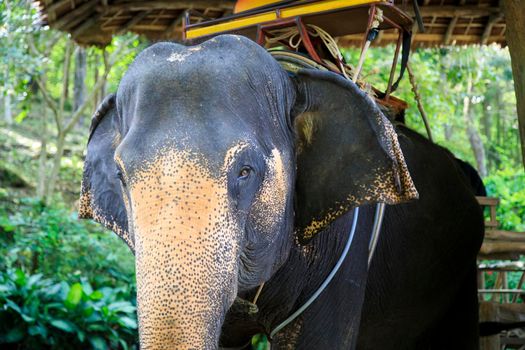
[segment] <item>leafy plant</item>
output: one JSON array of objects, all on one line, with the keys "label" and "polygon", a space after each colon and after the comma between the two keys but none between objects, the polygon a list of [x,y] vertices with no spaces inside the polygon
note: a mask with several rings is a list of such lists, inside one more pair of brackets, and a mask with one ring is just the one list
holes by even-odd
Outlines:
[{"label": "leafy plant", "polygon": [[89,221],[78,220],[76,213],[69,210],[63,205],[45,205],[41,202],[30,198],[14,199],[0,198],[0,253],[3,258],[0,262],[0,269],[19,268],[32,273],[41,273],[46,276],[52,276],[71,283],[79,280],[80,276],[86,277],[95,287],[108,286],[134,286],[134,259],[126,245],[112,233],[102,229],[101,226]]},{"label": "leafy plant", "polygon": [[42,274],[27,275],[22,269],[10,269],[0,274],[0,344],[16,343],[19,349],[59,348],[64,350],[81,348],[97,349],[135,349],[137,324],[136,319],[136,306],[129,301],[129,291],[122,287],[118,288],[103,287],[99,289],[93,289],[92,285],[83,277],[80,282],[71,284],[43,278]]},{"label": "leafy plant", "polygon": [[489,195],[501,197],[501,201],[498,207],[497,218],[500,223],[502,229],[525,232],[525,174],[522,172],[516,172],[509,168],[505,168],[495,172],[486,178],[485,182]]}]

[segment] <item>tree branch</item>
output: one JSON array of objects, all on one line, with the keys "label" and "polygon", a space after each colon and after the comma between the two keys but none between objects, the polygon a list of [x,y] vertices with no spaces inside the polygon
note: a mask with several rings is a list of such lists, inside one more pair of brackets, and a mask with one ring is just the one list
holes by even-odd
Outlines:
[{"label": "tree branch", "polygon": [[72,44],[69,39],[66,44],[64,62],[62,82],[62,91],[60,96],[59,109],[61,115],[64,111],[64,106],[68,93],[69,84],[70,62],[71,57],[72,53]]},{"label": "tree branch", "polygon": [[73,127],[77,124],[83,112],[90,102],[98,92],[102,89],[103,85],[106,81],[111,69],[116,62],[117,58],[121,57],[131,42],[131,40],[128,40],[120,45],[119,49],[115,50],[108,58],[105,51],[103,55],[104,59],[104,73],[99,78],[96,82],[91,91],[89,95],[85,98],[83,102],[73,114],[71,118],[63,130],[64,135],[70,132]]},{"label": "tree branch", "polygon": [[47,40],[46,50],[44,51],[44,55],[45,57],[49,57],[51,52],[56,44],[57,44],[62,37],[62,33],[53,31],[53,34],[50,39]]},{"label": "tree branch", "polygon": [[61,131],[61,125],[58,116],[58,111],[56,103],[50,96],[47,91],[45,85],[38,76],[35,76],[35,80],[48,106],[52,109],[55,122],[58,130]]}]

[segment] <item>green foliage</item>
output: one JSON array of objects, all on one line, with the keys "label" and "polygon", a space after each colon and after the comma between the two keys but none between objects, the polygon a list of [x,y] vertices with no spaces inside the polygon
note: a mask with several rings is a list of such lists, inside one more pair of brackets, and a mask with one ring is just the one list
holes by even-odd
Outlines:
[{"label": "green foliage", "polygon": [[270,345],[268,339],[268,337],[264,334],[257,334],[253,336],[251,340],[251,344],[252,350],[266,350],[270,349]]},{"label": "green foliage", "polygon": [[79,276],[86,276],[95,286],[112,285],[132,285],[134,277],[134,267],[133,258],[127,247],[115,235],[104,230],[98,225],[90,221],[82,221],[78,220],[76,213],[68,211],[64,205],[45,206],[38,200],[23,198],[21,199],[0,199],[0,233],[0,255],[4,257],[0,262],[0,269],[15,268],[21,268],[34,273],[41,273],[71,282],[78,280]]},{"label": "green foliage", "polygon": [[[428,117],[435,141],[449,149],[460,158],[476,166],[476,162],[468,139],[463,113],[463,101],[467,87],[467,76],[472,77],[473,87],[472,105],[476,128],[480,133],[486,150],[489,173],[504,167],[512,168],[515,172],[522,171],[521,158],[519,152],[519,137],[517,125],[516,103],[508,50],[494,45],[479,47],[450,47],[435,49],[417,49],[412,54],[410,60],[417,82],[423,105]],[[366,82],[385,90],[394,51],[394,46],[382,48],[371,48],[367,55],[361,76]],[[394,95],[408,102],[409,107],[406,113],[407,124],[421,133],[426,134],[422,121],[417,108],[408,78],[405,77]],[[356,64],[359,56],[359,49],[344,49],[343,53],[348,62]]]},{"label": "green foliage", "polygon": [[134,262],[128,248],[113,234],[104,230],[90,221],[79,221],[76,215],[62,205],[46,206],[34,199],[12,199],[7,196],[7,191],[0,191],[0,257],[0,298],[0,348],[2,343],[16,343],[19,349],[59,348],[64,349],[101,349],[134,348],[137,332],[135,299]]},{"label": "green foliage", "polygon": [[[10,0],[8,1],[0,1],[0,56],[3,60],[0,60],[0,92],[3,94],[16,94],[19,101],[23,101],[27,95],[27,86],[31,78],[26,68],[30,68],[39,65],[38,58],[28,53],[28,44],[26,40],[27,35],[33,35],[40,31],[32,24],[38,22],[38,13],[27,0]],[[27,113],[27,110],[22,110],[21,115],[23,112]],[[25,69],[19,69],[23,66]],[[23,116],[19,115],[19,119]]]},{"label": "green foliage", "polygon": [[[466,95],[468,79],[472,82],[471,105],[475,128],[480,135],[485,151],[488,174],[484,179],[489,195],[501,198],[498,215],[502,228],[508,230],[525,231],[525,180],[520,152],[520,144],[516,111],[516,106],[509,51],[493,45],[480,47],[447,47],[435,49],[418,49],[413,52],[410,59],[435,142],[449,149],[459,158],[467,161],[475,167],[480,167],[477,163],[468,137],[463,108],[463,100]],[[363,69],[362,77],[366,82],[385,90],[394,51],[394,46],[382,48],[373,48],[369,50]],[[406,112],[406,121],[409,126],[426,136],[426,132],[415,101],[409,80],[405,77],[394,95],[408,102],[409,106]],[[359,56],[359,49],[344,49],[343,53],[348,62],[356,64]]]},{"label": "green foliage", "polygon": [[127,300],[129,293],[126,288],[114,288],[104,287],[96,289],[84,278],[72,284],[54,279],[45,279],[42,274],[27,274],[21,269],[9,269],[0,273],[0,344],[15,343],[19,349],[38,349],[51,347],[62,349],[128,349],[135,348],[137,323],[135,313],[137,307]]},{"label": "green foliage", "polygon": [[485,182],[489,196],[498,196],[502,198],[497,212],[497,218],[500,223],[502,229],[507,230],[513,230],[525,232],[525,174],[522,172],[516,172],[508,168],[497,171],[486,178]]}]

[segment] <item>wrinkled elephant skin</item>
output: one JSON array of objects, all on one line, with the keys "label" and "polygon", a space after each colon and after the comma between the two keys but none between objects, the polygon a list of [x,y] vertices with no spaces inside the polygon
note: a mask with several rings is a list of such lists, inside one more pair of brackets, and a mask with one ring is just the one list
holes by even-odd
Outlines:
[{"label": "wrinkled elephant skin", "polygon": [[[388,207],[385,225],[389,225],[384,242],[378,246],[379,261],[397,261],[410,267],[409,256],[389,256],[389,244],[407,241],[411,247],[451,230],[448,224],[417,237],[418,228],[464,214],[472,223],[481,218],[472,196],[456,188],[449,204],[464,203],[463,207],[439,211],[440,217],[422,214],[432,212],[436,202],[428,196],[458,182],[456,170],[445,166],[447,153],[435,145],[432,152],[444,154],[427,160],[434,169],[432,177],[439,180],[434,191],[427,171],[413,163],[411,159],[428,159],[428,155],[413,156],[428,148],[426,143],[404,131],[406,141],[398,137],[395,129],[372,99],[352,83],[330,72],[302,70],[290,75],[262,48],[244,37],[225,35],[192,47],[168,43],[155,44],[139,54],[124,76],[116,93],[107,97],[99,107],[93,119],[85,163],[79,217],[93,218],[120,236],[135,254],[140,345],[144,349],[215,349],[219,346],[241,346],[256,332],[269,332],[310,296],[331,269],[345,244],[355,206],[363,207],[351,254],[330,286],[306,313],[274,337],[271,348],[355,348],[361,323],[375,327],[374,321],[361,314],[363,304],[371,316],[377,313],[368,300],[377,290],[367,290],[367,258],[374,203],[382,202],[396,206]],[[467,234],[462,227],[466,240],[462,245],[468,265],[475,257],[477,233]],[[262,282],[266,282],[256,307],[249,302]],[[369,273],[381,280],[381,267],[376,264]],[[437,248],[428,252],[430,257],[439,256]],[[397,212],[401,220],[391,218],[389,212]],[[409,215],[402,208],[413,206]]]}]

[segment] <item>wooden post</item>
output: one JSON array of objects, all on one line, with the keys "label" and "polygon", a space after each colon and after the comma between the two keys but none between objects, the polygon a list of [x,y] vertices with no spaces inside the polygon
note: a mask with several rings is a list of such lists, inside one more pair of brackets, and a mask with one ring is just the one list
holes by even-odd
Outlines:
[{"label": "wooden post", "polygon": [[[493,303],[481,302],[480,305],[480,318],[479,316],[481,322],[486,321],[499,321],[499,317],[497,308],[495,307]],[[500,339],[499,335],[494,335],[492,336],[480,337],[480,350],[493,350],[501,348],[500,343]]]},{"label": "wooden post", "polygon": [[503,0],[502,4],[504,9],[506,25],[506,38],[511,57],[515,91],[517,102],[518,122],[521,140],[522,159],[525,168],[525,44],[525,1],[521,0]]}]

